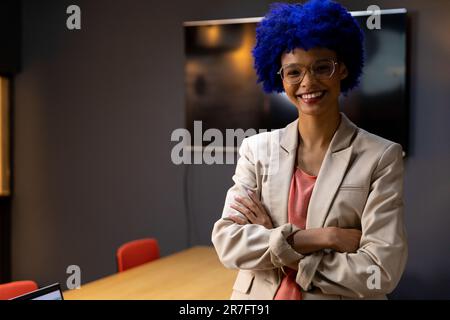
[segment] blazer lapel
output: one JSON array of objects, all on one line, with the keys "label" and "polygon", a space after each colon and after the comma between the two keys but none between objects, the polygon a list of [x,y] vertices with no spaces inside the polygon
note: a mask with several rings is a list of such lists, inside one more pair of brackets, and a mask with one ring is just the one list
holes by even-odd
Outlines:
[{"label": "blazer lapel", "polygon": [[331,203],[342,181],[351,158],[352,150],[353,146],[351,146],[339,152],[333,153],[328,152],[324,159],[311,196],[308,208],[306,228],[318,228],[323,227]]},{"label": "blazer lapel", "polygon": [[346,173],[348,165],[351,161],[353,146],[350,145],[356,130],[356,126],[341,112],[341,122],[333,137],[322,163],[310,200],[308,210],[306,228],[318,228],[323,227],[333,199]]},{"label": "blazer lapel", "polygon": [[296,160],[296,152],[298,141],[298,119],[297,119],[282,130],[278,131],[279,133],[271,143],[272,153],[270,162],[268,175],[269,201],[269,207],[274,225],[279,226],[288,222],[288,217],[287,213],[290,184]]},{"label": "blazer lapel", "polygon": [[[351,160],[352,151],[353,147],[350,145],[357,128],[342,112],[341,114],[341,120],[338,128],[334,134],[324,158],[311,197],[308,209],[306,228],[317,228],[322,227],[328,214],[328,210],[346,172],[348,166]],[[288,216],[287,211],[290,185],[295,166],[298,142],[298,119],[291,123],[284,129],[279,131],[279,134],[271,142],[271,157],[268,169],[268,206],[275,226],[283,225],[288,222]]]}]

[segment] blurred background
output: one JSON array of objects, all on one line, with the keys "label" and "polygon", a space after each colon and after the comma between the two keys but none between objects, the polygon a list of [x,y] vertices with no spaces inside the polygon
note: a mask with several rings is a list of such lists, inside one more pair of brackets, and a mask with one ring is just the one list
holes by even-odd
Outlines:
[{"label": "blurred background", "polygon": [[[183,21],[261,17],[267,12],[272,1],[204,0],[181,1],[107,0],[48,1],[1,1],[0,8],[0,72],[2,77],[3,99],[9,98],[10,112],[1,141],[9,143],[5,154],[12,160],[2,174],[10,179],[0,200],[0,282],[33,278],[41,285],[57,282],[66,283],[68,265],[79,265],[82,271],[82,284],[116,273],[115,251],[123,242],[150,236],[158,239],[162,257],[195,245],[211,245],[210,237],[213,224],[221,215],[226,191],[231,185],[235,165],[175,165],[171,160],[171,151],[174,145],[170,138],[174,129],[186,127],[185,31]],[[408,12],[408,114],[408,154],[405,160],[405,214],[409,243],[409,260],[401,282],[389,298],[398,299],[449,299],[450,241],[450,73],[449,0],[391,0],[387,1],[338,0],[351,11],[366,10],[369,5],[376,4],[382,9],[406,8]],[[74,3],[81,8],[81,30],[68,30],[66,8]]]}]

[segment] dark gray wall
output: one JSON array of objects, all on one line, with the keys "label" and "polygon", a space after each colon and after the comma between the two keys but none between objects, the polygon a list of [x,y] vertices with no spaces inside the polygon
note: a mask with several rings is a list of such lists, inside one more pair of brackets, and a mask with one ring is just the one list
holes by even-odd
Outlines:
[{"label": "dark gray wall", "polygon": [[[163,256],[195,244],[210,244],[210,234],[213,222],[220,216],[226,189],[231,185],[232,166],[192,166],[187,170],[170,162],[171,131],[184,126],[183,21],[261,16],[267,11],[269,1],[118,1],[41,1],[25,0],[23,4],[23,71],[15,78],[14,173],[12,267],[14,279],[35,279],[42,285],[57,281],[65,283],[67,265],[74,264],[81,266],[83,283],[115,272],[114,250],[122,243],[138,237],[153,236],[159,238]],[[450,184],[450,129],[448,125],[450,93],[449,86],[450,22],[445,15],[450,11],[450,1],[382,1],[376,3],[383,8],[406,7],[412,15],[411,75],[411,151],[406,163],[405,210],[410,246],[410,257],[405,274],[398,288],[392,296],[396,298],[450,298],[448,291],[450,262],[448,247],[450,243]],[[68,31],[65,26],[67,6],[73,3],[80,5],[82,12],[82,31]],[[342,1],[351,10],[364,10],[372,1],[349,1]],[[183,196],[185,179],[188,186],[187,213]]]},{"label": "dark gray wall", "polygon": [[[81,266],[83,283],[115,272],[115,251],[122,242],[151,235],[159,240],[163,256],[195,244],[210,244],[209,236],[213,223],[220,215],[226,188],[231,182],[232,166],[206,168],[198,173],[196,167],[186,172],[190,187],[200,189],[202,200],[189,201],[191,221],[187,224],[183,192],[185,167],[172,165],[170,154],[173,144],[170,140],[172,130],[184,127],[184,64],[183,21],[200,19],[246,17],[266,11],[265,2],[245,3],[238,1],[191,1],[87,1],[76,1],[82,12],[82,31],[69,31],[66,27],[66,9],[73,1],[23,1],[23,71],[16,78],[14,137],[14,184],[12,234],[12,266],[14,279],[34,278],[42,285],[57,281],[65,283],[67,266],[73,264]],[[200,195],[189,193],[189,200]]]}]

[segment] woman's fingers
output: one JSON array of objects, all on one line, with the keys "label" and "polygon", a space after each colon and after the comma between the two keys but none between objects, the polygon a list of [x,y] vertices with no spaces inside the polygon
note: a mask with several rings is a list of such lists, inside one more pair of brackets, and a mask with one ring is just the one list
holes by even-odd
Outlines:
[{"label": "woman's fingers", "polygon": [[244,198],[237,196],[236,195],[235,199],[239,204],[249,210],[250,214],[251,214],[255,217],[256,217],[260,214],[259,210],[261,209],[249,198]]},{"label": "woman's fingers", "polygon": [[248,220],[242,218],[237,215],[230,215],[229,218],[234,222],[241,225],[244,225],[249,223]]},{"label": "woman's fingers", "polygon": [[237,205],[235,204],[231,204],[230,207],[243,214],[249,221],[253,223],[255,219],[255,217],[254,213],[251,212],[251,210],[244,206]]},{"label": "woman's fingers", "polygon": [[356,229],[334,228],[336,236],[334,243],[335,246],[339,252],[348,252],[350,253],[355,252],[358,250],[360,243],[360,239],[362,234],[360,230]]},{"label": "woman's fingers", "polygon": [[273,228],[273,224],[267,212],[264,208],[261,202],[257,198],[255,194],[250,194],[249,192],[249,197],[242,197],[236,196],[235,199],[238,204],[231,204],[230,206],[241,213],[247,218],[250,223],[254,224],[258,224],[263,226],[269,229]]},{"label": "woman's fingers", "polygon": [[256,195],[256,193],[250,190],[247,190],[247,192],[250,198],[257,206],[261,211],[265,212],[265,210],[261,202]]}]

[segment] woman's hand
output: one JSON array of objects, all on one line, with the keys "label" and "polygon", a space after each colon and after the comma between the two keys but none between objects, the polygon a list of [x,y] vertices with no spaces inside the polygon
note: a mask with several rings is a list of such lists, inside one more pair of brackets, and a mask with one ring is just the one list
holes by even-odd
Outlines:
[{"label": "woman's hand", "polygon": [[[361,231],[357,229],[347,229],[335,227],[327,227],[325,228],[309,229],[299,231],[293,235],[293,246],[295,250],[303,254],[306,254],[323,249],[329,248],[339,252],[343,252],[352,253],[356,252],[360,245]],[[272,229],[273,225],[271,219],[263,205],[259,200],[254,192],[248,191],[249,197],[235,197],[236,203],[232,203],[230,207],[245,215],[246,220],[237,215],[232,215],[228,217],[238,224],[243,225],[251,223],[261,225],[268,229]]]},{"label": "woman's hand", "polygon": [[248,223],[257,224],[261,225],[268,229],[272,229],[273,225],[271,219],[263,205],[259,200],[254,192],[248,191],[249,198],[244,198],[237,196],[235,197],[236,203],[231,204],[230,207],[236,210],[244,215],[248,219],[244,219],[236,215],[231,215],[230,219],[234,221],[235,223],[243,225]]},{"label": "woman's hand", "polygon": [[362,234],[360,230],[356,229],[347,229],[335,227],[330,227],[325,229],[329,230],[328,231],[328,239],[330,248],[336,251],[341,252],[345,252],[352,253],[356,252],[360,245],[360,240]]}]

